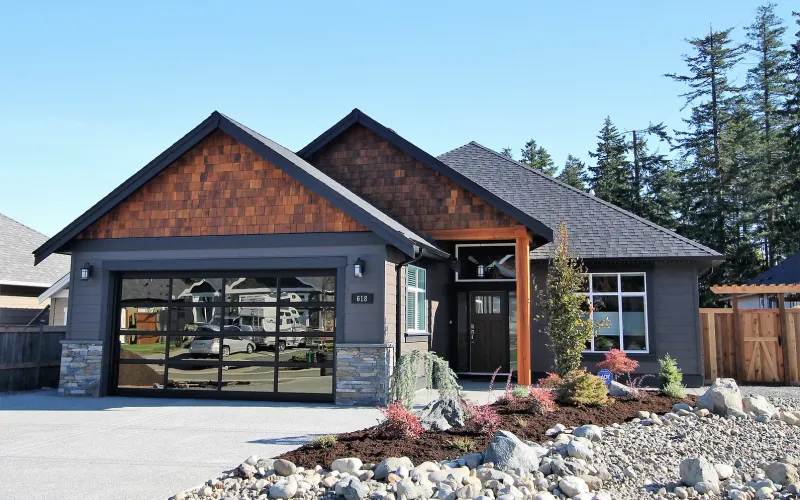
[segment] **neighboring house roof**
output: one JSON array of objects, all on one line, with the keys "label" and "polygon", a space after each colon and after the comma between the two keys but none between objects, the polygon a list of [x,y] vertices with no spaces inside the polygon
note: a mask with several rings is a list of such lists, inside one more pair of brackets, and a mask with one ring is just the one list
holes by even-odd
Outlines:
[{"label": "neighboring house roof", "polygon": [[508,215],[527,227],[546,240],[552,241],[554,226],[544,223],[537,215],[524,210],[476,182],[456,169],[451,168],[441,161],[418,147],[356,108],[352,110],[349,114],[296,153],[301,157],[308,160],[314,154],[332,141],[355,124],[360,124],[423,164],[457,184],[495,208]]},{"label": "neighboring house roof", "polygon": [[97,203],[56,235],[34,251],[35,259],[38,264],[49,255],[59,251],[66,244],[97,220],[131,195],[215,130],[219,129],[246,146],[348,215],[406,254],[415,255],[418,249],[425,250],[434,255],[445,257],[450,256],[411,230],[317,169],[288,149],[220,113],[215,111],[207,119]]},{"label": "neighboring house roof", "polygon": [[800,284],[800,253],[798,253],[782,261],[770,269],[759,275],[747,283],[753,285],[783,285]]},{"label": "neighboring house roof", "polygon": [[47,241],[47,237],[39,232],[0,213],[0,285],[16,285],[23,286],[48,287],[70,270],[70,256],[56,255],[42,262],[40,266],[35,265],[31,252]]},{"label": "neighboring house roof", "polygon": [[[527,167],[475,142],[470,143],[439,156],[443,162],[476,184],[483,186],[497,197],[554,228],[564,221],[568,228],[570,249],[579,257],[586,259],[665,259],[722,261],[723,257],[717,252],[589,194],[565,184],[539,171]],[[531,259],[547,259],[553,256],[554,244],[548,243],[531,251]]]},{"label": "neighboring house roof", "polygon": [[52,297],[57,294],[63,290],[68,289],[70,280],[70,273],[68,273],[57,281],[45,291],[39,295],[38,299],[40,304],[46,300]]}]

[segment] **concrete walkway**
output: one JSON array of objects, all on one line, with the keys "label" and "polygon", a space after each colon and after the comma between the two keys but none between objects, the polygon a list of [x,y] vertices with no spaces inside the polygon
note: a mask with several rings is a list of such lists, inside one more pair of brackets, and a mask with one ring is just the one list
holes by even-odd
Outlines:
[{"label": "concrete walkway", "polygon": [[118,499],[123,500],[163,500],[175,493],[195,486],[240,463],[251,454],[271,457],[297,447],[320,435],[353,431],[376,424],[380,414],[376,409],[338,407],[331,405],[131,398],[110,398],[88,399],[59,397],[54,390],[0,396],[0,491],[4,500],[39,498],[56,498],[64,500]]}]

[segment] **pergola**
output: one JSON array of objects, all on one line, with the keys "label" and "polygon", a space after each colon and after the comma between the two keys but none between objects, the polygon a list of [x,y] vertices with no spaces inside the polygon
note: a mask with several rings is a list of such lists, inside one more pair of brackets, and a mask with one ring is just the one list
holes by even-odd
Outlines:
[{"label": "pergola", "polygon": [[[800,283],[793,284],[778,284],[722,285],[712,286],[711,290],[716,294],[730,294],[733,312],[732,319],[736,345],[743,346],[745,341],[753,339],[744,338],[739,311],[739,305],[738,301],[739,295],[748,294],[761,294],[776,295],[777,299],[780,328],[779,342],[785,363],[785,382],[796,384],[800,381],[800,374],[798,363],[797,337],[795,333],[794,325],[790,326],[785,304],[785,294],[800,294]],[[737,369],[740,376],[746,371],[744,364],[744,353],[736,351]]]}]

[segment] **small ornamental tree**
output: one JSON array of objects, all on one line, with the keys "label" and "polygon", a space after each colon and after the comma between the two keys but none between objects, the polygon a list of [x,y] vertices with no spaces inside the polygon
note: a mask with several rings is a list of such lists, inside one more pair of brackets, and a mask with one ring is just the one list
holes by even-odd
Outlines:
[{"label": "small ornamental tree", "polygon": [[549,347],[553,350],[555,358],[554,363],[557,375],[563,377],[580,367],[582,352],[595,334],[596,328],[592,320],[583,307],[586,303],[586,297],[578,292],[583,291],[585,280],[585,269],[581,262],[570,254],[568,246],[568,230],[563,222],[559,226],[556,241],[556,253],[549,263],[547,282],[547,288],[539,293],[539,300],[543,307],[546,321],[545,332],[549,339]]},{"label": "small ornamental tree", "polygon": [[607,369],[614,375],[615,379],[624,374],[630,378],[630,373],[636,370],[639,366],[639,362],[630,358],[622,351],[618,349],[612,349],[605,354],[605,359],[597,364],[597,367],[601,369]]},{"label": "small ornamental tree", "polygon": [[662,388],[670,384],[682,384],[682,373],[677,365],[677,361],[667,353],[664,357],[659,360],[660,369],[659,372],[659,381]]},{"label": "small ornamental tree", "polygon": [[424,368],[427,389],[438,389],[440,398],[460,401],[460,389],[458,385],[457,376],[450,367],[447,361],[433,353],[422,353],[418,350],[415,350],[403,355],[399,358],[389,381],[389,403],[401,402],[409,411],[412,407],[417,387],[417,380],[420,367]]}]

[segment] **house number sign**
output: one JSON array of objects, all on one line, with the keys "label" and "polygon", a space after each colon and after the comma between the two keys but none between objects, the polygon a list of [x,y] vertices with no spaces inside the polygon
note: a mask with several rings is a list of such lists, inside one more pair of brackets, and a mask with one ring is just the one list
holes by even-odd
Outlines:
[{"label": "house number sign", "polygon": [[372,304],[374,301],[374,293],[353,293],[351,296],[351,302],[354,304]]}]

